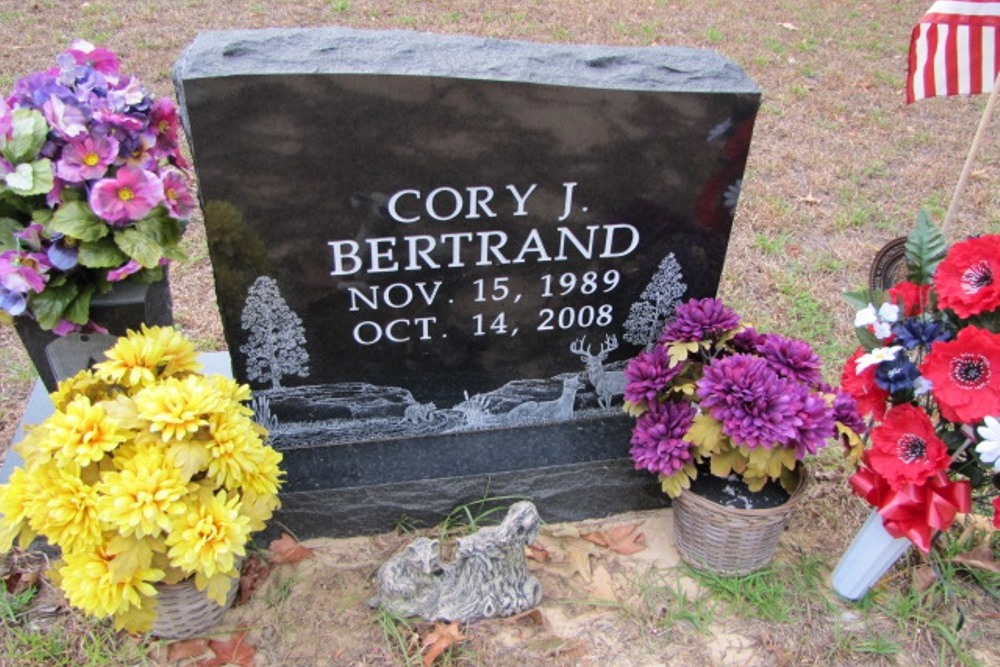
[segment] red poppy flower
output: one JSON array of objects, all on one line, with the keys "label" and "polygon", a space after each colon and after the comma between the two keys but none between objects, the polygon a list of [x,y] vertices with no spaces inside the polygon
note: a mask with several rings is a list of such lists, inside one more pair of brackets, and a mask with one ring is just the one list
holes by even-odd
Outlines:
[{"label": "red poppy flower", "polygon": [[876,365],[870,366],[859,374],[856,370],[856,361],[866,352],[860,346],[847,361],[843,369],[841,379],[841,387],[855,399],[858,409],[862,416],[871,414],[876,420],[881,420],[885,414],[889,393],[877,385],[875,381]]},{"label": "red poppy flower", "polygon": [[937,436],[930,418],[923,410],[910,404],[902,404],[892,408],[887,414],[884,421],[871,432],[872,447],[867,454],[866,461],[873,470],[887,481],[892,489],[897,490],[908,484],[918,485],[939,471],[947,469],[950,463],[950,457],[946,446]]},{"label": "red poppy flower", "polygon": [[1000,335],[975,327],[970,326],[961,330],[953,341],[934,343],[928,356],[920,368],[920,373],[933,384],[933,396],[938,403],[942,416],[949,421],[961,423],[975,423],[987,416],[1000,414]]},{"label": "red poppy flower", "polygon": [[965,318],[1000,308],[1000,235],[987,235],[953,244],[935,271],[934,281],[940,307],[952,310],[960,317]]},{"label": "red poppy flower", "polygon": [[888,291],[891,301],[900,307],[900,319],[916,316],[922,312],[924,307],[929,301],[930,285],[920,285],[907,281],[903,281],[892,286]]}]

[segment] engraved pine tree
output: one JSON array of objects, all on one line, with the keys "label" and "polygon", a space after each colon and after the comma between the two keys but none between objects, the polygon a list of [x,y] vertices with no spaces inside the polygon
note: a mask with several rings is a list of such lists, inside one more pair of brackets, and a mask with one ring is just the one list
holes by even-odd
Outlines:
[{"label": "engraved pine tree", "polygon": [[669,253],[660,263],[656,272],[640,296],[640,300],[631,305],[629,315],[624,324],[625,332],[622,337],[628,342],[636,345],[647,346],[654,342],[668,319],[673,315],[675,308],[687,290],[687,285],[683,281],[683,272],[673,252]]},{"label": "engraved pine tree", "polygon": [[257,278],[250,288],[241,315],[241,327],[248,335],[247,342],[240,346],[240,352],[245,355],[247,378],[271,383],[272,389],[280,389],[282,377],[294,375],[307,378],[309,371],[309,355],[305,348],[306,339],[301,319],[285,302],[275,280],[265,275]]}]

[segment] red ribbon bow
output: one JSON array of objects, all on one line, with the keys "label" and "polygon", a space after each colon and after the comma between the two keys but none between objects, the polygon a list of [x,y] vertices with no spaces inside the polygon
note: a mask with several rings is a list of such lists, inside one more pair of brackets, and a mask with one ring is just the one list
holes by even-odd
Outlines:
[{"label": "red ribbon bow", "polygon": [[951,481],[944,471],[939,471],[918,485],[908,484],[894,490],[883,477],[869,468],[861,467],[848,479],[853,491],[877,508],[887,532],[895,538],[905,537],[925,553],[929,551],[934,532],[946,530],[950,526],[957,512],[968,513],[971,508],[971,486],[967,480]]}]

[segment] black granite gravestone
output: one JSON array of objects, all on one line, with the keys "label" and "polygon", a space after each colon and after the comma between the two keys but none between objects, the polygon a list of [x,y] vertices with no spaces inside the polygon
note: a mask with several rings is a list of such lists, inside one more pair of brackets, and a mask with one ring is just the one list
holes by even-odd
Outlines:
[{"label": "black granite gravestone", "polygon": [[548,45],[402,32],[313,29],[201,34],[176,65],[175,78],[196,165],[223,323],[236,377],[258,389],[255,409],[286,458],[287,479],[280,521],[301,535],[382,531],[403,517],[433,523],[457,504],[490,494],[533,498],[547,520],[576,519],[665,504],[654,478],[634,471],[628,457],[630,420],[621,413],[624,362],[652,339],[678,300],[716,293],[760,95],[741,69],[714,53],[688,49]]}]

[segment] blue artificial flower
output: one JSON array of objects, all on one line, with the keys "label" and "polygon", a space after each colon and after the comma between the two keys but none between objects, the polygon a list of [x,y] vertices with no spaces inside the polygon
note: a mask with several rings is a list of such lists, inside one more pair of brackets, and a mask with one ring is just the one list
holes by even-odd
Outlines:
[{"label": "blue artificial flower", "polygon": [[60,270],[67,271],[77,265],[79,251],[75,244],[71,239],[67,239],[63,234],[55,234],[52,239],[52,245],[47,249],[46,253],[47,257],[54,267]]},{"label": "blue artificial flower", "polygon": [[944,342],[952,339],[953,335],[951,331],[939,322],[917,318],[909,318],[893,325],[892,332],[896,337],[896,342],[902,345],[906,350],[911,350],[919,346],[929,348],[933,342]]},{"label": "blue artificial flower", "polygon": [[895,358],[881,363],[876,367],[874,379],[877,385],[888,392],[893,393],[912,389],[915,381],[921,376],[917,367],[905,354],[897,354]]}]

